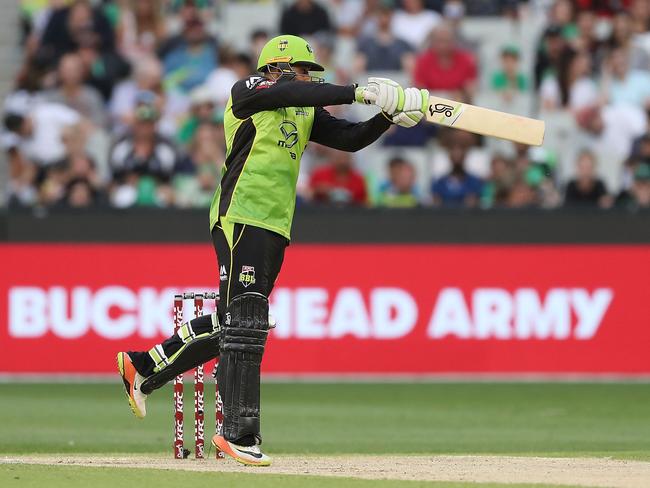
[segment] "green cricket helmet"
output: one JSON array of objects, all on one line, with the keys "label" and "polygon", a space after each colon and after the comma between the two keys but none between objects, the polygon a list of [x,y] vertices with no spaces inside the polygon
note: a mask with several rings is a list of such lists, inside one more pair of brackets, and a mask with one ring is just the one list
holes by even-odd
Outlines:
[{"label": "green cricket helmet", "polygon": [[259,57],[257,71],[267,71],[269,66],[276,66],[284,64],[293,65],[300,64],[308,67],[309,71],[325,71],[324,67],[316,62],[313,49],[307,41],[297,36],[289,35],[280,35],[268,41],[262,50]]}]

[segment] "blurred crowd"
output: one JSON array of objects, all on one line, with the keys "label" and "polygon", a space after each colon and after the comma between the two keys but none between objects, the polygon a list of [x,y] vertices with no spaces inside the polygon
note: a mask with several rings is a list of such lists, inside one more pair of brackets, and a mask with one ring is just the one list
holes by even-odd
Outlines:
[{"label": "blurred crowd", "polygon": [[[445,97],[546,119],[548,136],[542,148],[532,148],[424,124],[410,130],[394,127],[373,147],[353,155],[310,144],[303,160],[298,188],[298,205],[414,207],[548,208],[571,206],[650,208],[650,0],[491,0],[304,0],[259,2],[280,10],[277,25],[247,28],[245,46],[222,35],[219,18],[230,5],[250,2],[202,0],[22,0],[21,63],[12,92],[4,99],[2,145],[8,164],[8,204],[15,207],[209,207],[225,158],[223,115],[232,83],[253,73],[260,49],[269,38],[281,32],[310,38],[329,83],[363,83],[369,74],[386,75]],[[330,107],[335,116],[361,120],[373,114],[365,106]]]}]

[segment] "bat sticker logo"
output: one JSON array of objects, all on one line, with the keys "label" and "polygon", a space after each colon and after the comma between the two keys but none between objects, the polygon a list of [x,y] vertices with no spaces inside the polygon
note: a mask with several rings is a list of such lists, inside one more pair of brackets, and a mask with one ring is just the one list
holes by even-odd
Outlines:
[{"label": "bat sticker logo", "polygon": [[437,113],[443,114],[447,117],[451,117],[453,115],[454,107],[446,104],[441,103],[437,103],[437,104],[429,106],[429,111],[432,116]]}]

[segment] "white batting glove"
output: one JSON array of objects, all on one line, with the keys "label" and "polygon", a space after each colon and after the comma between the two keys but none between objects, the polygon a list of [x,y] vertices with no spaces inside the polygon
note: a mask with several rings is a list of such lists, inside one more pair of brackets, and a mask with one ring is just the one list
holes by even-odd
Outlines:
[{"label": "white batting glove", "polygon": [[415,111],[401,112],[394,115],[391,119],[393,123],[402,127],[408,128],[412,128],[420,122],[424,116],[424,112],[417,110]]},{"label": "white batting glove", "polygon": [[404,90],[398,83],[392,80],[384,78],[377,78],[373,77],[368,79],[368,86],[369,90],[376,92],[376,99],[374,103],[384,112],[391,115],[399,111],[404,110],[405,95]]},{"label": "white batting glove", "polygon": [[404,102],[402,110],[405,112],[419,110],[423,112],[427,111],[429,99],[429,92],[424,89],[420,89],[412,87],[404,89]]},{"label": "white batting glove", "polygon": [[367,86],[358,87],[355,92],[355,101],[360,103],[377,105],[381,110],[390,115],[403,110],[404,102],[404,90],[399,84],[389,79],[370,77]]},{"label": "white batting glove", "polygon": [[428,107],[429,97],[429,92],[423,89],[411,88],[404,89],[404,97],[405,99],[403,109],[404,110],[393,115],[392,119],[393,123],[403,127],[410,128],[418,124],[424,116]]},{"label": "white batting glove", "polygon": [[373,105],[377,98],[377,91],[367,86],[358,86],[355,90],[355,102],[368,105]]}]

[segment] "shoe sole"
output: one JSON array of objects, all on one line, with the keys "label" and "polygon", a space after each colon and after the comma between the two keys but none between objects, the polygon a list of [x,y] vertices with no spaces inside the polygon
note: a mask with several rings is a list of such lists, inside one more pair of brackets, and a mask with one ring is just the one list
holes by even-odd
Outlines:
[{"label": "shoe sole", "polygon": [[124,353],[118,353],[116,358],[117,362],[118,370],[123,381],[127,398],[131,409],[136,418],[143,419],[144,417],[138,408],[129,392],[130,386],[127,381],[125,377]]},{"label": "shoe sole", "polygon": [[223,440],[223,445],[219,445],[215,440],[218,436],[214,436],[211,440],[211,444],[219,451],[223,452],[231,457],[236,461],[242,464],[249,466],[271,466],[271,460],[258,462],[254,462],[240,457],[231,449],[227,441]]}]

